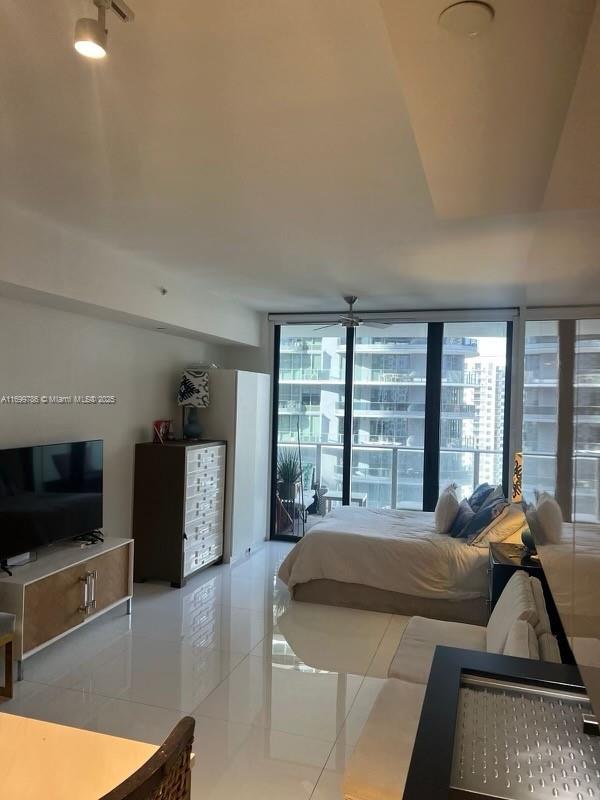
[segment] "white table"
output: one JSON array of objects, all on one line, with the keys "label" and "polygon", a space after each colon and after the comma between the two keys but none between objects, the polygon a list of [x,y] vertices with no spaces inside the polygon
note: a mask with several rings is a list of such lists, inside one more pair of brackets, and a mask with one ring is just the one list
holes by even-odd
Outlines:
[{"label": "white table", "polygon": [[66,800],[71,797],[80,800],[97,800],[133,773],[155,753],[158,747],[154,745],[8,714],[0,712],[0,797],[18,800]]}]

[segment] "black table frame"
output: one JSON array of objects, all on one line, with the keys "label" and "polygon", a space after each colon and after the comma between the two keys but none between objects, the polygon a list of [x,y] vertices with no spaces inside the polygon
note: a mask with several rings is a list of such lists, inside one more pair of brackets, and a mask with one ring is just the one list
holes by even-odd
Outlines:
[{"label": "black table frame", "polygon": [[463,800],[487,797],[450,788],[459,693],[463,676],[470,675],[517,682],[542,688],[549,688],[585,694],[586,690],[576,666],[543,662],[502,655],[438,646],[435,652],[402,800]]}]

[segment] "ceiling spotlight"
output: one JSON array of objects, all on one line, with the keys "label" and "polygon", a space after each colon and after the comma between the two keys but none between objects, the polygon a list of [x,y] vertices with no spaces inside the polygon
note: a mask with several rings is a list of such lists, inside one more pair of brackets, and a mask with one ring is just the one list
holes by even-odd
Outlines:
[{"label": "ceiling spotlight", "polygon": [[106,11],[111,10],[124,22],[131,22],[134,18],[134,12],[121,0],[93,0],[98,10],[98,19],[88,18],[80,18],[77,22],[75,27],[74,48],[83,56],[93,59],[101,59],[105,57],[107,52],[107,42],[108,32],[106,28]]}]

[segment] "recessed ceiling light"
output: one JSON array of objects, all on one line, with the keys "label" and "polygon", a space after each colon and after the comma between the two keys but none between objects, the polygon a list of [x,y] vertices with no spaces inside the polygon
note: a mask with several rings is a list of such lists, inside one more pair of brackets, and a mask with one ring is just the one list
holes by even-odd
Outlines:
[{"label": "recessed ceiling light", "polygon": [[438,19],[440,26],[453,33],[467,36],[472,38],[477,36],[493,21],[495,13],[493,8],[489,3],[478,0],[462,0],[449,6],[443,10]]},{"label": "recessed ceiling light", "polygon": [[128,6],[121,0],[93,0],[98,10],[98,19],[88,18],[80,18],[75,25],[74,48],[85,57],[98,60],[104,58],[107,52],[107,42],[108,32],[106,26],[106,10],[112,10],[122,21],[127,22],[133,21],[135,15]]}]

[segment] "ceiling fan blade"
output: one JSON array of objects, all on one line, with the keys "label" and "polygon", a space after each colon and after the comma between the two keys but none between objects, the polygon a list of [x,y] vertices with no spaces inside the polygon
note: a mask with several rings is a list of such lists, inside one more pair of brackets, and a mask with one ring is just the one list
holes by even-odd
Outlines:
[{"label": "ceiling fan blade", "polygon": [[384,328],[388,327],[394,323],[390,322],[382,322],[368,321],[369,320],[363,322],[370,327],[379,328]]},{"label": "ceiling fan blade", "polygon": [[331,323],[333,324],[330,324],[318,327],[313,330],[318,331],[319,331],[334,327],[338,326],[337,325],[336,323]]}]

